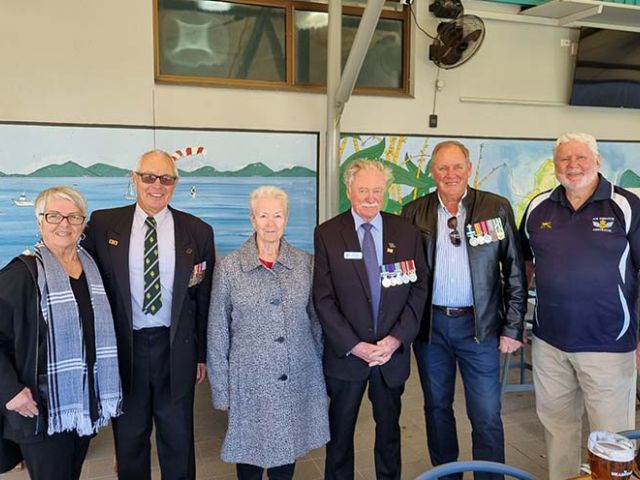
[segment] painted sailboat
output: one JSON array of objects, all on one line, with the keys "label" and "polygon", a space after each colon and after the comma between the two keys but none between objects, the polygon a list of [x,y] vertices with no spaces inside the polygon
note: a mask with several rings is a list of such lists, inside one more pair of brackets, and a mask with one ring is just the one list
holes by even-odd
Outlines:
[{"label": "painted sailboat", "polygon": [[135,200],[136,198],[136,192],[134,188],[133,184],[130,180],[127,187],[127,188],[124,194],[124,198],[130,200]]}]

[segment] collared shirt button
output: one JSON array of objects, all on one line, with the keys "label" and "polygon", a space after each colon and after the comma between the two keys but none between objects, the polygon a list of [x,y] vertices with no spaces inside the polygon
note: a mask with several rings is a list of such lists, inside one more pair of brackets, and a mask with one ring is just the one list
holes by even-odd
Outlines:
[{"label": "collared shirt button", "polygon": [[285,340],[285,338],[281,336],[281,337],[276,338],[275,341],[279,343],[283,343]]},{"label": "collared shirt button", "polygon": [[289,377],[285,374],[283,374],[280,378],[279,376],[279,380],[284,381],[286,381],[288,378]]}]

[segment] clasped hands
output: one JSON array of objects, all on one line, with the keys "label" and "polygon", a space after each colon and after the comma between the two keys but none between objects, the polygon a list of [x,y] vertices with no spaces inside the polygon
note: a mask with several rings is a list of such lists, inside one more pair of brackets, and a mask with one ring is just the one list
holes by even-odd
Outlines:
[{"label": "clasped hands", "polygon": [[369,367],[382,365],[389,361],[394,352],[400,347],[401,342],[390,334],[374,344],[365,342],[360,342],[353,347],[351,354],[356,356],[366,362]]}]

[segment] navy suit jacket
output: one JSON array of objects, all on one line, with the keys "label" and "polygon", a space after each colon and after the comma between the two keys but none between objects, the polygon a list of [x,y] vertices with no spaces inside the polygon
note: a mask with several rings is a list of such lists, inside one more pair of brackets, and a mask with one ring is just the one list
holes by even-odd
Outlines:
[{"label": "navy suit jacket", "polygon": [[360,252],[361,249],[351,211],[347,211],[318,226],[315,231],[315,257],[313,293],[315,307],[325,334],[324,367],[327,376],[345,380],[363,380],[369,377],[370,368],[362,359],[348,353],[360,341],[374,343],[390,334],[398,339],[402,344],[387,363],[380,367],[387,384],[392,387],[402,385],[410,374],[410,345],[417,334],[426,299],[425,260],[421,237],[417,229],[407,221],[394,215],[382,213],[383,225],[383,265],[408,260],[414,260],[418,277],[416,282],[381,289],[381,297],[378,318],[378,330],[374,333],[370,291],[363,259],[345,259],[345,252]]},{"label": "navy suit jacket", "polygon": [[[175,240],[175,264],[170,333],[171,357],[171,392],[174,399],[179,398],[193,390],[196,372],[196,363],[206,363],[206,332],[212,276],[215,260],[213,228],[195,216],[169,207],[173,215]],[[132,309],[129,276],[129,243],[136,204],[123,207],[94,211],[91,216],[85,231],[86,236],[82,243],[98,264],[113,313],[118,349],[119,364],[123,388],[128,392],[131,388],[133,361],[133,332]],[[206,268],[203,282],[188,288],[193,267],[206,260]]]}]

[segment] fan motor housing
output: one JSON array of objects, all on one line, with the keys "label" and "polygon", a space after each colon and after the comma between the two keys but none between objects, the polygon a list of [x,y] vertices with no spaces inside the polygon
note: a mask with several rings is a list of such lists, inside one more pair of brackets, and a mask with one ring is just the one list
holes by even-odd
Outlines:
[{"label": "fan motor housing", "polygon": [[464,8],[460,0],[435,0],[429,7],[429,11],[431,11],[436,17],[441,18],[448,18],[452,19],[457,17],[462,14]]}]

